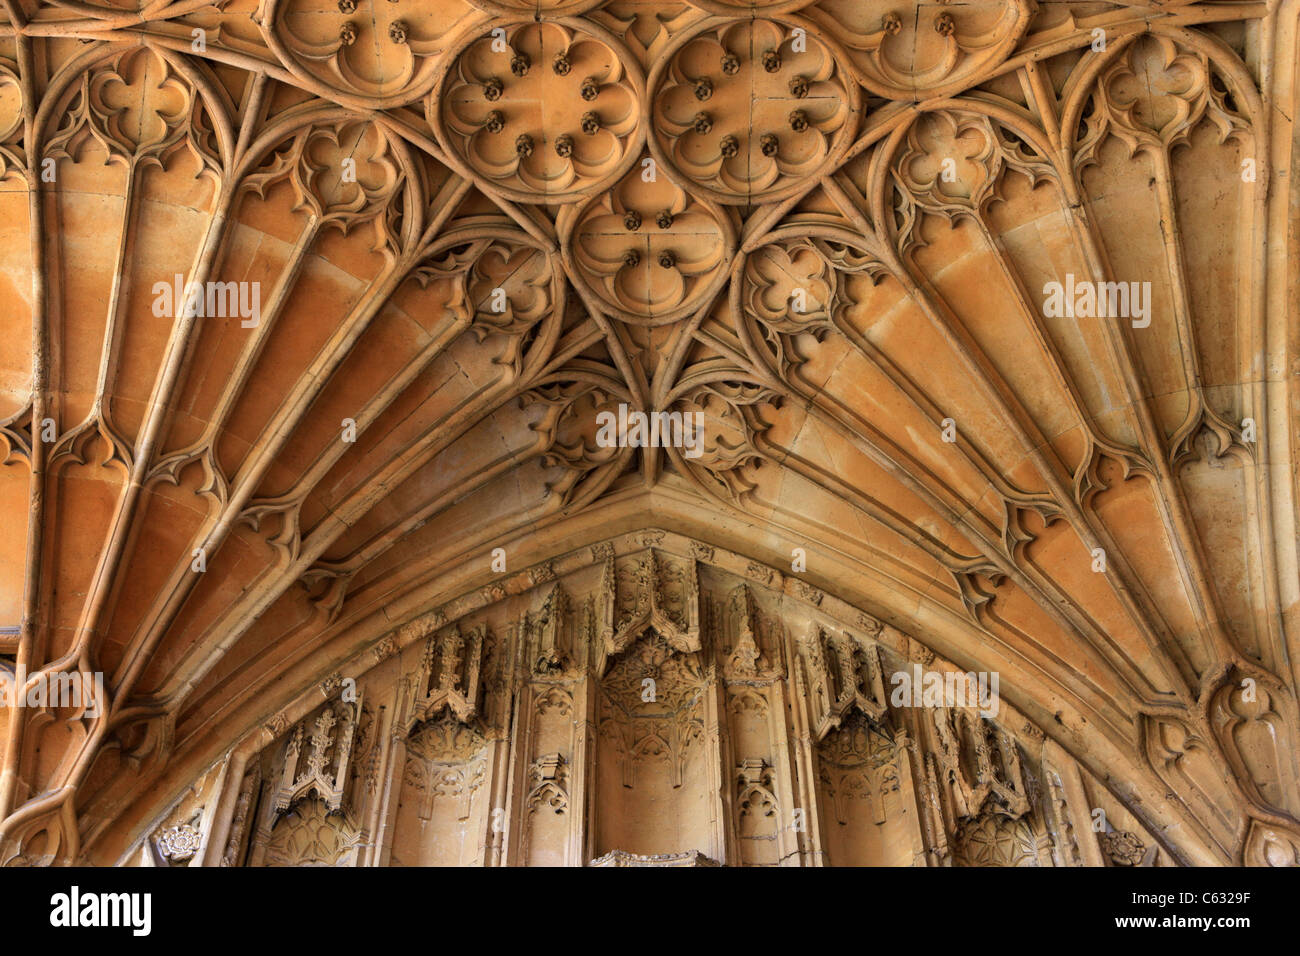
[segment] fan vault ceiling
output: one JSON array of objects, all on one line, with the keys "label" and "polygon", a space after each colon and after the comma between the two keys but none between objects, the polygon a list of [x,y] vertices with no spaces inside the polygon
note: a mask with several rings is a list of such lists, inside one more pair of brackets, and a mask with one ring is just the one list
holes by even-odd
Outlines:
[{"label": "fan vault ceiling", "polygon": [[[734,572],[783,601],[884,623],[887,639],[970,671],[998,671],[1006,703],[1088,771],[1176,863],[1224,864],[1299,860],[1294,422],[1296,3],[849,2],[845,0],[396,0],[120,0],[91,3],[3,0],[0,29],[0,611],[6,661],[21,674],[103,672],[102,708],[5,710],[0,838],[7,861],[116,863],[196,779],[239,742],[299,719],[317,686],[419,615],[524,598],[559,572],[597,563],[589,549],[656,530],[732,556]],[[596,415],[617,408],[702,415],[703,452],[599,444]],[[1096,317],[1044,307],[1049,282],[1129,282],[1131,316]],[[221,291],[199,310],[184,308],[186,282]]]}]

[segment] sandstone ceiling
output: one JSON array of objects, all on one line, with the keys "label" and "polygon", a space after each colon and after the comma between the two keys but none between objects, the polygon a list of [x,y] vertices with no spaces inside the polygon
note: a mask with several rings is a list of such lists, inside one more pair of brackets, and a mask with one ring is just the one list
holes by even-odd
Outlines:
[{"label": "sandstone ceiling", "polygon": [[[1300,858],[1294,444],[1296,201],[1292,186],[1296,3],[850,2],[846,0],[279,0],[2,3],[0,38],[0,618],[7,666],[29,674],[103,671],[108,698],[100,712],[6,711],[0,821],[6,859],[112,862],[146,822],[222,751],[398,624],[486,587],[516,594],[542,578],[535,568],[616,534],[664,528],[745,556],[758,579],[795,598],[831,594],[968,670],[999,670],[1005,698],[1110,787],[1182,863],[1294,862]],[[618,408],[703,414],[703,453],[598,444],[597,413]],[[1076,280],[1134,283],[1148,291],[1149,320],[1065,315],[1045,305],[1045,285]],[[187,281],[256,294],[257,311],[196,315],[158,291]]]}]

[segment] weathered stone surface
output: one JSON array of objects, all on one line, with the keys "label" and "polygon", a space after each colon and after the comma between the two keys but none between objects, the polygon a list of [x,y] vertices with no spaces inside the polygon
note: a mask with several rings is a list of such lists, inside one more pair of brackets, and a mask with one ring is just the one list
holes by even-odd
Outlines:
[{"label": "weathered stone surface", "polygon": [[9,694],[0,715],[0,862],[116,865],[1295,865],[1300,859],[1297,572],[1295,155],[1300,14],[1295,5],[984,2],[898,6],[871,0],[220,0],[207,6],[16,3],[0,12],[0,677]]}]

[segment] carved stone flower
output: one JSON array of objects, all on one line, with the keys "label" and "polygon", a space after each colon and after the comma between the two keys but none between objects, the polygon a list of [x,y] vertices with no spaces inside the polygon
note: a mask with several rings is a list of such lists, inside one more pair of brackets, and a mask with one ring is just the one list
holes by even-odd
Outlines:
[{"label": "carved stone flower", "polygon": [[[508,52],[493,51],[493,38],[487,35],[470,44],[457,58],[440,99],[440,112],[430,120],[441,124],[451,145],[477,173],[525,201],[558,202],[615,174],[627,159],[627,142],[640,123],[635,88],[616,52],[603,42],[553,23],[528,23],[515,28],[507,36]],[[488,133],[486,119],[494,108],[502,116],[504,136]],[[541,148],[513,148],[525,139]],[[531,63],[549,63],[549,69],[531,69]]]},{"label": "carved stone flower", "polygon": [[[810,35],[797,52],[787,29],[771,20],[747,20],[699,34],[672,57],[653,100],[657,140],[683,176],[714,192],[720,201],[739,202],[766,196],[794,181],[814,174],[848,133],[854,93],[841,81],[842,74],[828,47]],[[778,131],[791,129],[791,110],[798,105],[800,113],[798,136],[778,136]],[[700,105],[707,99],[709,113],[701,113]]]},{"label": "carved stone flower", "polygon": [[1113,831],[1098,835],[1103,850],[1117,866],[1128,867],[1138,866],[1142,861],[1145,850],[1145,846],[1134,833],[1124,831]]},{"label": "carved stone flower", "polygon": [[201,835],[198,829],[188,823],[163,830],[154,841],[160,855],[172,863],[184,862],[192,858],[200,847]]}]

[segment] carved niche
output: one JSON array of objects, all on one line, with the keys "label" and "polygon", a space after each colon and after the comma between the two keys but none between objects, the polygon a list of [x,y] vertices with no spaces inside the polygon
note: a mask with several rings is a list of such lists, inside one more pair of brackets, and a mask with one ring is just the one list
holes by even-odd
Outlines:
[{"label": "carved niche", "polygon": [[480,849],[479,835],[486,830],[485,786],[488,773],[486,739],[474,728],[461,724],[451,712],[424,724],[407,741],[397,813],[396,835],[392,860],[394,865],[464,865],[474,861]]},{"label": "carved niche", "polygon": [[831,730],[840,726],[854,709],[875,721],[884,719],[887,709],[878,650],[874,644],[864,646],[846,633],[831,633],[817,625],[800,644],[803,679],[810,694],[809,700],[815,736],[820,741]]},{"label": "carved niche", "polygon": [[824,849],[830,865],[911,865],[912,844],[907,835],[908,817],[916,812],[905,804],[901,784],[900,750],[895,743],[867,714],[854,709],[843,722],[830,731],[816,749],[817,795],[821,816]]},{"label": "carved niche", "polygon": [[[304,717],[286,733],[282,747],[269,751],[274,755],[264,776],[263,795],[258,826],[250,842],[249,865],[284,866],[341,866],[354,864],[356,851],[366,837],[356,821],[355,790],[351,773],[360,702],[331,701]],[[238,855],[239,829],[232,827],[232,842],[225,853],[227,858]],[[254,772],[244,780],[250,796],[257,777]]]},{"label": "carved niche", "polygon": [[717,842],[708,806],[719,769],[709,760],[706,739],[717,740],[716,707],[711,716],[706,697],[715,679],[702,654],[699,589],[695,559],[668,559],[652,548],[640,556],[617,564],[611,557],[605,564],[599,601],[601,630],[596,651],[596,673],[600,675],[596,727],[597,855],[615,850],[650,855],[708,849]]},{"label": "carved niche", "polygon": [[491,819],[488,797],[492,764],[481,699],[485,658],[490,636],[483,623],[465,629],[456,621],[431,633],[422,648],[419,665],[405,680],[410,701],[405,723],[406,735],[402,749],[391,861],[393,865],[464,865],[483,861]]},{"label": "carved niche", "polygon": [[602,578],[598,607],[600,632],[596,649],[596,671],[603,674],[611,659],[625,650],[651,627],[674,650],[688,655],[701,650],[698,577],[694,557],[683,564],[664,559],[653,547],[640,558],[617,566],[612,557],[607,559]]},{"label": "carved niche", "polygon": [[564,865],[579,861],[573,844],[579,835],[575,833],[574,780],[574,756],[581,746],[575,714],[574,690],[571,684],[546,682],[531,686],[526,715],[521,715],[519,755],[515,766],[524,767],[521,800],[520,861],[532,865]]},{"label": "carved niche", "polygon": [[[867,614],[834,617],[837,602],[809,587],[764,585],[747,568],[748,559],[681,542],[663,532],[643,532],[591,550],[592,561],[571,571],[558,558],[471,607],[454,600],[378,639],[385,654],[366,648],[358,681],[364,702],[326,701],[292,724],[283,713],[265,725],[276,737],[228,790],[222,854],[204,854],[227,865],[580,865],[619,866],[736,865],[1150,865],[1157,843],[1137,819],[1116,812],[1116,829],[1097,835],[1075,823],[1094,802],[1085,773],[1061,751],[1047,760],[1042,732],[1003,704],[1017,730],[965,708],[894,704],[885,690],[887,672],[936,657],[917,638],[890,633]],[[171,865],[183,865],[208,824],[191,818],[197,795],[151,830],[153,853]],[[1271,699],[1237,700],[1226,693],[1218,712],[1224,736],[1246,739],[1272,711]],[[1260,826],[1247,836],[1252,860],[1288,860],[1297,850],[1290,833]],[[319,688],[337,695],[345,668]]]}]

